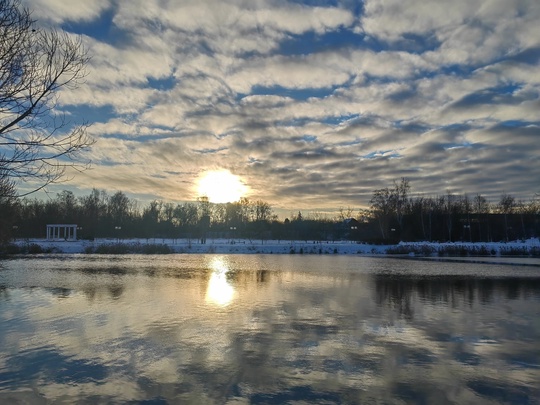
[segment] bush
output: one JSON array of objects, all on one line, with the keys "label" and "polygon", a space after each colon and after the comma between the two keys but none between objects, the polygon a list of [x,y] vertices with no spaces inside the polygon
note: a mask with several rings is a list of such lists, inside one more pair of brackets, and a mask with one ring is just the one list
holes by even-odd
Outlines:
[{"label": "bush", "polygon": [[175,252],[167,245],[163,244],[148,244],[146,245],[134,245],[137,247],[134,252],[135,253],[150,254],[170,254]]},{"label": "bush", "polygon": [[124,254],[131,253],[130,249],[128,245],[123,243],[119,243],[113,244],[115,243],[111,244],[103,244],[99,245],[95,248],[94,253],[99,254]]},{"label": "bush", "polygon": [[454,245],[450,246],[443,246],[439,247],[437,252],[438,256],[443,257],[441,256],[453,257],[464,256],[468,256],[469,251],[468,250],[465,246],[461,245]]},{"label": "bush", "polygon": [[529,250],[528,248],[523,246],[524,247],[501,247],[500,250],[500,255],[503,256],[528,256],[529,254]]},{"label": "bush", "polygon": [[0,246],[0,254],[3,255],[12,255],[21,253],[21,249],[18,245],[11,243],[7,244],[5,244]]},{"label": "bush", "polygon": [[481,246],[476,250],[475,255],[480,256],[490,256],[491,254],[491,253],[487,248],[486,246]]},{"label": "bush", "polygon": [[101,244],[95,247],[89,246],[85,248],[85,253],[89,254],[93,253],[98,254],[128,254],[132,253],[147,254],[167,254],[174,253],[174,250],[167,245],[163,244],[136,244],[114,243],[108,244]]},{"label": "bush", "polygon": [[413,254],[417,256],[431,256],[434,252],[434,248],[429,245],[424,244],[422,245],[400,245],[389,247],[386,251],[387,254],[400,254],[404,255]]},{"label": "bush", "polygon": [[39,244],[33,243],[21,246],[14,244],[10,243],[0,247],[0,254],[3,255],[28,254],[58,253],[63,253],[59,249],[55,247],[45,248],[41,247]]},{"label": "bush", "polygon": [[34,243],[29,245],[28,246],[27,253],[32,254],[38,254],[45,253],[45,252],[40,245]]}]

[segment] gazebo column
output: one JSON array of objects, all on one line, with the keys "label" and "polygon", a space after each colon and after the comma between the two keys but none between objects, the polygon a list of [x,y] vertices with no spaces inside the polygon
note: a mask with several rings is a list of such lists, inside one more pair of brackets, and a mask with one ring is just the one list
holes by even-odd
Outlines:
[{"label": "gazebo column", "polygon": [[77,224],[47,224],[46,227],[46,236],[47,240],[77,240]]}]

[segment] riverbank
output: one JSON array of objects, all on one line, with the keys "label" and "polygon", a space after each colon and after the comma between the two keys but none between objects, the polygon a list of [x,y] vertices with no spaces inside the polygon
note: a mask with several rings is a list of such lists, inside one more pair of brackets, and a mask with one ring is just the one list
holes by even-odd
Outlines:
[{"label": "riverbank", "polygon": [[202,254],[206,253],[227,254],[336,254],[389,255],[405,255],[423,257],[486,257],[521,256],[540,257],[540,239],[534,238],[523,241],[480,243],[454,242],[441,243],[423,242],[404,242],[394,245],[375,245],[346,241],[324,241],[255,240],[239,239],[210,239],[204,244],[195,239],[164,239],[160,238],[140,239],[104,239],[67,241],[62,240],[28,239],[14,241],[8,248],[7,253],[117,253],[148,253],[152,254],[167,253],[195,253]]}]

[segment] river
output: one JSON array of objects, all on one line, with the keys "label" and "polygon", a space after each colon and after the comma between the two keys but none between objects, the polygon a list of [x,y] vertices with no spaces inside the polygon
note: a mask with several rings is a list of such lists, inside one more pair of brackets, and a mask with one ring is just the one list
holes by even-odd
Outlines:
[{"label": "river", "polygon": [[526,265],[438,262],[332,255],[133,255],[69,255],[21,257],[0,261],[0,403],[61,404],[141,403],[148,404],[474,404],[540,404],[540,268]]}]

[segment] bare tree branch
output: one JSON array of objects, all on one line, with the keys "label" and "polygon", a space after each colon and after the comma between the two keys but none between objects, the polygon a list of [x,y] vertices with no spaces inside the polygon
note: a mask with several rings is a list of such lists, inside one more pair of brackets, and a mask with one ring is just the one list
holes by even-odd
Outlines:
[{"label": "bare tree branch", "polygon": [[72,127],[65,117],[56,113],[59,91],[63,88],[72,89],[77,87],[87,74],[86,68],[89,58],[80,37],[73,37],[64,32],[53,30],[42,30],[37,28],[29,10],[21,5],[19,0],[0,0],[0,171],[11,179],[38,184],[34,191],[61,180],[64,176],[67,168],[84,169],[89,163],[78,163],[79,153],[93,144],[94,140],[87,134],[88,124],[84,123]]}]

